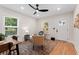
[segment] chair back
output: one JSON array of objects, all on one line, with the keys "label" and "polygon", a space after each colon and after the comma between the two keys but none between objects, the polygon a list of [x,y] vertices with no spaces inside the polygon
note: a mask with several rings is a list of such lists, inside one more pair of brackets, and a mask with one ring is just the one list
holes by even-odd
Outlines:
[{"label": "chair back", "polygon": [[10,50],[13,45],[13,44],[14,43],[10,42],[8,43],[7,43],[0,45],[0,54],[4,54],[4,52],[8,52],[5,54],[10,54]]},{"label": "chair back", "polygon": [[33,44],[36,45],[44,45],[44,36],[33,36]]},{"label": "chair back", "polygon": [[12,36],[12,39],[17,40],[18,40],[18,37],[16,36]]}]

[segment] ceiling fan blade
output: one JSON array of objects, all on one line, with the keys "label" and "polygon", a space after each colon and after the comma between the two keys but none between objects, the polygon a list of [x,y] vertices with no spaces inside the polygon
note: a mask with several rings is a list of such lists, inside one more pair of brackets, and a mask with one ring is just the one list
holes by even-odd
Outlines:
[{"label": "ceiling fan blade", "polygon": [[36,11],[32,14],[35,15],[37,12]]},{"label": "ceiling fan blade", "polygon": [[47,9],[42,9],[38,11],[42,12],[47,12],[49,10]]},{"label": "ceiling fan blade", "polygon": [[36,10],[37,9],[30,4],[28,4],[29,6]]}]

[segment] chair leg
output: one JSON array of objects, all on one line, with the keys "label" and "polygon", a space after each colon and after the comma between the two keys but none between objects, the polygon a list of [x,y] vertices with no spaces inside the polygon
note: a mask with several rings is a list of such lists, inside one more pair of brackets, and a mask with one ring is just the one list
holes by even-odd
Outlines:
[{"label": "chair leg", "polygon": [[33,51],[34,49],[34,44],[33,46]]},{"label": "chair leg", "polygon": [[42,51],[44,47],[42,45]]},{"label": "chair leg", "polygon": [[9,51],[8,55],[11,55],[11,51]]}]

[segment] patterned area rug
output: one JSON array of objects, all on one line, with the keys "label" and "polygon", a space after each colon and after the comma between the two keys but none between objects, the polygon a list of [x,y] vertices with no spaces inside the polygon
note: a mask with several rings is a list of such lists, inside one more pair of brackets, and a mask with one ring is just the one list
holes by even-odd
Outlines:
[{"label": "patterned area rug", "polygon": [[48,55],[55,46],[57,45],[58,41],[57,40],[55,41],[49,40],[45,40],[45,42],[43,50],[41,49],[37,50],[35,49],[34,51],[33,46],[33,45],[31,41],[27,40],[29,41],[25,41],[19,45],[20,55]]}]

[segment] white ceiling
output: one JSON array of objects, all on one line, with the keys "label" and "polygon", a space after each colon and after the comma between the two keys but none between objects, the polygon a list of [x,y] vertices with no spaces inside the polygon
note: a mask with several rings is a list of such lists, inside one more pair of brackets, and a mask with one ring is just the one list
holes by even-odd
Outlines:
[{"label": "white ceiling", "polygon": [[[37,18],[45,17],[50,16],[61,14],[70,12],[74,11],[74,10],[76,6],[75,4],[39,4],[39,8],[42,9],[48,9],[50,11],[46,12],[38,12],[39,17],[38,15],[37,17],[37,13],[36,15],[33,15],[33,14],[35,10],[31,8],[28,4],[4,4],[0,5],[2,6],[15,11],[29,16]],[[59,11],[57,11],[57,8],[61,8],[61,10]],[[21,6],[25,7],[24,8],[22,11]],[[33,6],[35,6],[34,3]]]}]

